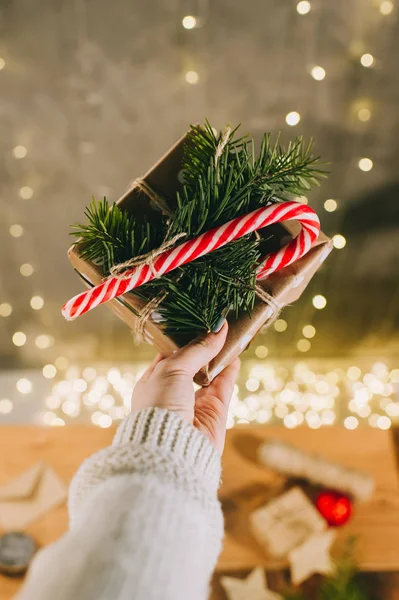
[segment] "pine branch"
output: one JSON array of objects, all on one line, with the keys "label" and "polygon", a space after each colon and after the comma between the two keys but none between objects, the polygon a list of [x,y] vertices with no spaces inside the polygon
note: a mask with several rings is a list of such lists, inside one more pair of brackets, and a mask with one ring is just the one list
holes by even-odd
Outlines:
[{"label": "pine branch", "polygon": [[150,224],[144,219],[140,219],[136,216],[131,216],[124,212],[114,203],[110,208],[106,199],[96,202],[93,197],[91,204],[86,209],[87,224],[80,224],[74,225],[71,235],[79,237],[78,241],[83,243],[81,254],[82,258],[99,264],[104,268],[105,274],[109,273],[110,268],[115,264],[121,263],[135,256],[146,253],[159,246],[163,239],[163,230],[165,226],[162,222],[162,217],[157,213],[155,224]]}]

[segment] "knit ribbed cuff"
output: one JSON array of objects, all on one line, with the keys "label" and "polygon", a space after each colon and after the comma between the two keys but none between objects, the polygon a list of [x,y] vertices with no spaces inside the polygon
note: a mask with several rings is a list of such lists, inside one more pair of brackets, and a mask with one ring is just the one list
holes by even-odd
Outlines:
[{"label": "knit ribbed cuff", "polygon": [[134,474],[142,477],[153,476],[172,484],[178,489],[185,490],[191,498],[195,498],[205,506],[215,503],[220,477],[220,455],[208,439],[192,425],[171,411],[159,408],[148,408],[126,417],[119,427],[111,447],[105,448],[89,458],[84,462],[72,480],[69,493],[69,505],[71,524],[76,520],[88,494],[108,479],[119,475]]},{"label": "knit ribbed cuff", "polygon": [[201,476],[207,476],[213,479],[220,476],[220,455],[208,439],[199,431],[175,413],[166,409],[158,408],[148,408],[127,416],[119,426],[113,442],[113,446],[129,443],[142,446],[149,450],[158,451],[169,454],[173,460],[184,460],[186,466],[192,468]]}]

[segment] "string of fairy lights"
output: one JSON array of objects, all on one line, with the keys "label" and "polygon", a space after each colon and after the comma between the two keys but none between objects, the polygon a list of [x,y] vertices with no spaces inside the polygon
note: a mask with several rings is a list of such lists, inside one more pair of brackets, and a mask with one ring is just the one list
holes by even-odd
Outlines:
[{"label": "string of fairy lights", "polygon": [[[252,364],[246,360],[243,370],[243,381],[236,384],[229,416],[228,427],[237,423],[278,422],[289,428],[304,424],[314,428],[342,421],[347,429],[354,429],[364,422],[371,426],[386,429],[399,420],[399,404],[396,400],[399,385],[399,370],[381,362],[367,367],[353,366],[334,368],[311,368],[303,363],[295,363],[291,367],[274,362]],[[66,356],[56,356],[42,367],[43,378],[52,382],[52,392],[45,400],[45,408],[39,415],[40,421],[48,425],[60,426],[77,419],[86,419],[101,427],[108,427],[124,417],[129,410],[131,393],[135,382],[146,365],[121,369],[89,366],[82,368],[72,365]],[[57,346],[54,337],[44,332],[29,340],[26,332],[18,330],[12,333],[11,342],[18,348],[32,342],[41,352]],[[311,321],[301,326],[301,336],[296,343],[297,352],[305,354],[310,350],[317,331]],[[356,117],[361,123],[367,123],[373,117],[370,105],[363,98],[354,104]],[[201,16],[185,15],[180,23],[187,32],[202,27],[205,21]],[[26,397],[34,392],[33,382],[27,377],[20,377],[15,382],[17,392]],[[9,152],[14,161],[29,159],[30,148],[18,142]],[[328,76],[326,66],[315,64],[309,68],[309,75],[321,85]],[[306,17],[313,9],[312,1],[300,0],[295,6],[299,18]],[[374,69],[376,60],[369,51],[358,55],[359,64],[366,69]],[[14,222],[9,225],[9,235],[17,241],[27,234],[21,223]],[[190,85],[201,84],[201,74],[192,68],[184,71],[184,81]],[[392,0],[383,0],[374,8],[385,18],[395,10]],[[286,126],[295,127],[301,122],[301,114],[293,109],[284,116]],[[357,158],[357,168],[366,173],[373,169],[373,160],[368,155]],[[35,312],[43,310],[46,300],[40,295],[34,293],[29,300],[30,307]],[[17,190],[21,201],[31,201],[36,191],[29,185],[23,185]],[[13,307],[9,300],[0,298],[0,317],[7,319],[12,315]],[[35,266],[26,261],[19,266],[20,277],[29,278],[35,275]],[[312,305],[316,312],[322,310],[327,306],[327,298],[318,292],[312,299]],[[10,415],[14,409],[11,398],[0,398],[0,415]],[[340,201],[329,197],[323,205],[325,211],[330,214],[340,209]],[[255,346],[254,355],[261,360],[269,356],[269,348],[261,342]],[[336,250],[344,250],[347,240],[340,232],[331,237]],[[279,317],[272,326],[277,333],[283,333],[288,327],[287,321]],[[0,71],[7,68],[6,60],[0,57]],[[296,199],[307,204],[309,198],[302,196]]]},{"label": "string of fairy lights", "polygon": [[[228,428],[238,424],[260,423],[279,424],[291,429],[304,424],[314,429],[341,423],[350,431],[364,424],[384,430],[399,422],[399,368],[391,368],[384,362],[377,362],[370,366],[347,365],[343,360],[337,367],[332,361],[291,362],[269,361],[265,364],[250,360],[244,362],[239,380],[235,386],[228,417]],[[80,368],[74,365],[63,368],[62,379],[56,379],[56,371],[48,369],[46,377],[54,380],[50,392],[45,399],[43,408],[37,415],[37,422],[52,426],[61,426],[75,422],[89,422],[104,429],[120,421],[129,413],[131,397],[135,383],[147,367],[146,363],[131,365],[108,368],[104,365]],[[31,380],[25,377],[17,380],[17,390],[25,397],[32,393],[33,387]],[[0,402],[0,414],[7,415],[14,409],[11,399],[3,398]],[[262,345],[256,347],[256,354],[264,357],[268,351]]]}]

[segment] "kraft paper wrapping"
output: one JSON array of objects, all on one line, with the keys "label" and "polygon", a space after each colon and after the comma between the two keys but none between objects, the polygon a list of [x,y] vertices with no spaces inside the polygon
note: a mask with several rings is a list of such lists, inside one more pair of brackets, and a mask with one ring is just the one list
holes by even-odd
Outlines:
[{"label": "kraft paper wrapping", "polygon": [[[332,242],[321,232],[308,254],[293,264],[273,274],[259,285],[272,296],[278,306],[282,308],[298,299],[315,273],[332,249]],[[237,319],[228,317],[229,331],[225,345],[220,354],[196,375],[195,380],[199,385],[208,385],[218,373],[240,355],[263,325],[271,325],[277,316],[264,301],[257,299],[251,316],[243,314]],[[173,211],[177,189],[181,191],[181,167],[184,143],[188,137],[186,133],[143,178],[146,183]],[[116,202],[120,208],[131,213],[146,214],[150,220],[154,210],[161,210],[144,192],[133,184],[132,188]],[[140,312],[145,304],[131,292],[118,299],[109,301],[106,305],[131,328],[135,328],[136,316],[132,310]],[[91,262],[83,260],[79,255],[80,247],[79,243],[69,249],[68,256],[72,264],[88,287],[99,284],[103,278],[103,272],[98,266]],[[170,355],[178,346],[175,340],[165,334],[160,325],[148,318],[144,331],[144,339],[156,347],[159,352],[166,356]],[[296,224],[291,221],[280,225],[280,237],[295,235],[297,230]]]},{"label": "kraft paper wrapping", "polygon": [[274,557],[284,557],[294,548],[301,544],[313,534],[326,530],[326,522],[302,490],[298,487],[294,487],[255,511],[250,515],[250,524],[253,535],[261,546]]}]

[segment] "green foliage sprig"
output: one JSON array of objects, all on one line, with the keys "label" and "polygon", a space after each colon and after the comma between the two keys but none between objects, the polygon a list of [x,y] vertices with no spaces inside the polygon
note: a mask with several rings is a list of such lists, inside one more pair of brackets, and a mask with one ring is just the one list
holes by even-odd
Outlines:
[{"label": "green foliage sprig", "polygon": [[[175,211],[171,221],[156,212],[150,222],[141,215],[128,214],[116,205],[109,207],[106,199],[97,203],[94,199],[86,211],[87,223],[75,225],[73,233],[82,243],[81,257],[101,265],[106,276],[112,266],[159,247],[162,242],[182,232],[190,239],[233,218],[274,202],[288,200],[291,196],[304,194],[325,175],[318,158],[312,154],[312,142],[305,144],[300,136],[284,150],[278,139],[272,144],[269,133],[264,136],[256,159],[253,140],[247,137],[235,138],[237,129],[216,133],[207,121],[204,126],[193,126],[187,140],[183,159],[184,181],[182,192],[177,194]],[[237,315],[241,310],[251,312],[255,299],[255,269],[265,251],[254,234],[250,234],[139,288],[133,293],[147,300],[164,291],[168,293],[158,309],[167,332],[175,335],[182,334],[192,337],[203,331],[210,331],[222,315],[232,309]],[[224,150],[218,153],[222,141]]]},{"label": "green foliage sprig", "polygon": [[[346,541],[341,557],[336,561],[334,572],[329,576],[323,578],[316,592],[312,597],[315,600],[378,600],[374,590],[375,582],[370,582],[370,574],[361,573],[358,568],[355,555],[355,549],[356,539],[351,536]],[[292,591],[283,595],[284,600],[309,600],[309,596],[305,595],[302,591]]]}]

